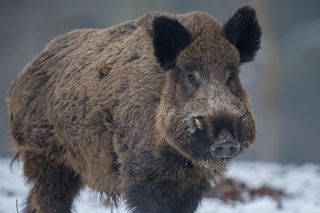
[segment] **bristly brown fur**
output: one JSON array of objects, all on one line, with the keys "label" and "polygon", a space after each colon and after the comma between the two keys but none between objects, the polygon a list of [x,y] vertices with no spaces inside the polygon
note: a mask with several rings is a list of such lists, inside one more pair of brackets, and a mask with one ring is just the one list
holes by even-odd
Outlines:
[{"label": "bristly brown fur", "polygon": [[[129,209],[135,212],[195,212],[203,193],[209,188],[209,180],[220,175],[226,168],[228,160],[212,158],[209,151],[211,146],[220,138],[222,133],[239,142],[243,152],[255,139],[255,126],[248,98],[240,83],[238,69],[243,51],[227,39],[221,26],[210,16],[200,11],[177,15],[153,13],[110,28],[97,30],[93,29],[75,30],[55,38],[47,46],[19,75],[10,88],[7,98],[13,147],[23,162],[24,174],[32,186],[25,211],[29,213],[49,212],[71,212],[73,201],[83,187],[87,186],[117,201],[119,197],[124,199]],[[201,129],[197,129],[193,122],[196,117]],[[259,48],[250,46],[251,56]],[[256,43],[247,40],[245,43],[260,45],[254,37]],[[251,39],[250,35],[240,39]]]}]

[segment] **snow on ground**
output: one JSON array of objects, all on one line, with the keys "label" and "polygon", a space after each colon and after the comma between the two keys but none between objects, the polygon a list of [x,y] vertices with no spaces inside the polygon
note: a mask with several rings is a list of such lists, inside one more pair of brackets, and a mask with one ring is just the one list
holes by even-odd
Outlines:
[{"label": "snow on ground", "polygon": [[[204,199],[198,209],[197,213],[289,213],[320,213],[320,166],[312,164],[296,165],[282,165],[270,163],[256,162],[234,162],[227,175],[228,176],[244,182],[249,186],[254,187],[259,187],[265,184],[282,189],[290,195],[282,201],[282,208],[279,208],[275,201],[266,197],[258,198],[247,203],[243,203],[225,204],[219,200],[211,198]],[[16,199],[19,204],[23,202],[28,190],[21,175],[21,167],[20,163],[15,163],[11,172],[9,167],[10,159],[0,159],[0,213],[9,213],[16,212]],[[111,210],[100,205],[99,196],[93,193],[88,190],[84,190],[81,195],[77,200],[75,204],[75,212],[82,213],[86,213],[90,212],[97,213],[102,213],[111,212]],[[116,213],[121,213],[126,212],[124,205],[120,209],[112,211]]]}]

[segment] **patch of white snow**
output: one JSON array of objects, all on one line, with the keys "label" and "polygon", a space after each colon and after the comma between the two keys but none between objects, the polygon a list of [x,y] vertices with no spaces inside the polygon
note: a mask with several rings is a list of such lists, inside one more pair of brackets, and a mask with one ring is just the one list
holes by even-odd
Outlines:
[{"label": "patch of white snow", "polygon": [[[232,164],[227,176],[243,182],[252,187],[259,187],[263,185],[267,185],[284,190],[289,196],[282,200],[282,205],[279,209],[278,203],[270,198],[266,197],[258,198],[252,201],[245,203],[238,202],[231,204],[226,204],[219,200],[211,198],[204,198],[196,213],[199,213],[268,213],[320,213],[320,166],[312,164],[296,165],[282,165],[273,163],[257,162],[237,162]],[[25,183],[22,177],[22,172],[20,163],[15,163],[12,172],[10,170],[10,159],[0,159],[0,213],[7,213],[16,212],[16,200],[18,200],[20,211],[28,192],[28,187]],[[89,213],[87,212],[101,213],[112,212],[111,210],[101,205],[99,201],[99,196],[93,193],[88,190],[84,190],[75,203],[74,212],[81,213]],[[126,213],[124,204],[120,204],[120,209],[114,209],[113,213]]]}]

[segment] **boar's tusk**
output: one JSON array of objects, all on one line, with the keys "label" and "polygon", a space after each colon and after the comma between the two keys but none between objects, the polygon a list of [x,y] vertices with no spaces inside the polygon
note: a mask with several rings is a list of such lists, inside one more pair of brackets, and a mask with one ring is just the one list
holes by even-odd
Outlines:
[{"label": "boar's tusk", "polygon": [[200,129],[204,128],[202,127],[202,123],[199,118],[195,118],[195,125]]}]

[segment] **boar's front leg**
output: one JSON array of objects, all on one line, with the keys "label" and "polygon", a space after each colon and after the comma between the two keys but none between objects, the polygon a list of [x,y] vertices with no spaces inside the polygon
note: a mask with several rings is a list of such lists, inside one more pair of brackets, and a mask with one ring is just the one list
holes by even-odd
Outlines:
[{"label": "boar's front leg", "polygon": [[156,184],[152,181],[141,181],[141,182],[132,184],[128,189],[126,200],[128,207],[135,213],[193,213],[196,209],[201,198],[202,192],[203,187],[192,187],[192,189],[186,189],[182,188],[180,182],[170,182],[164,181]]}]

